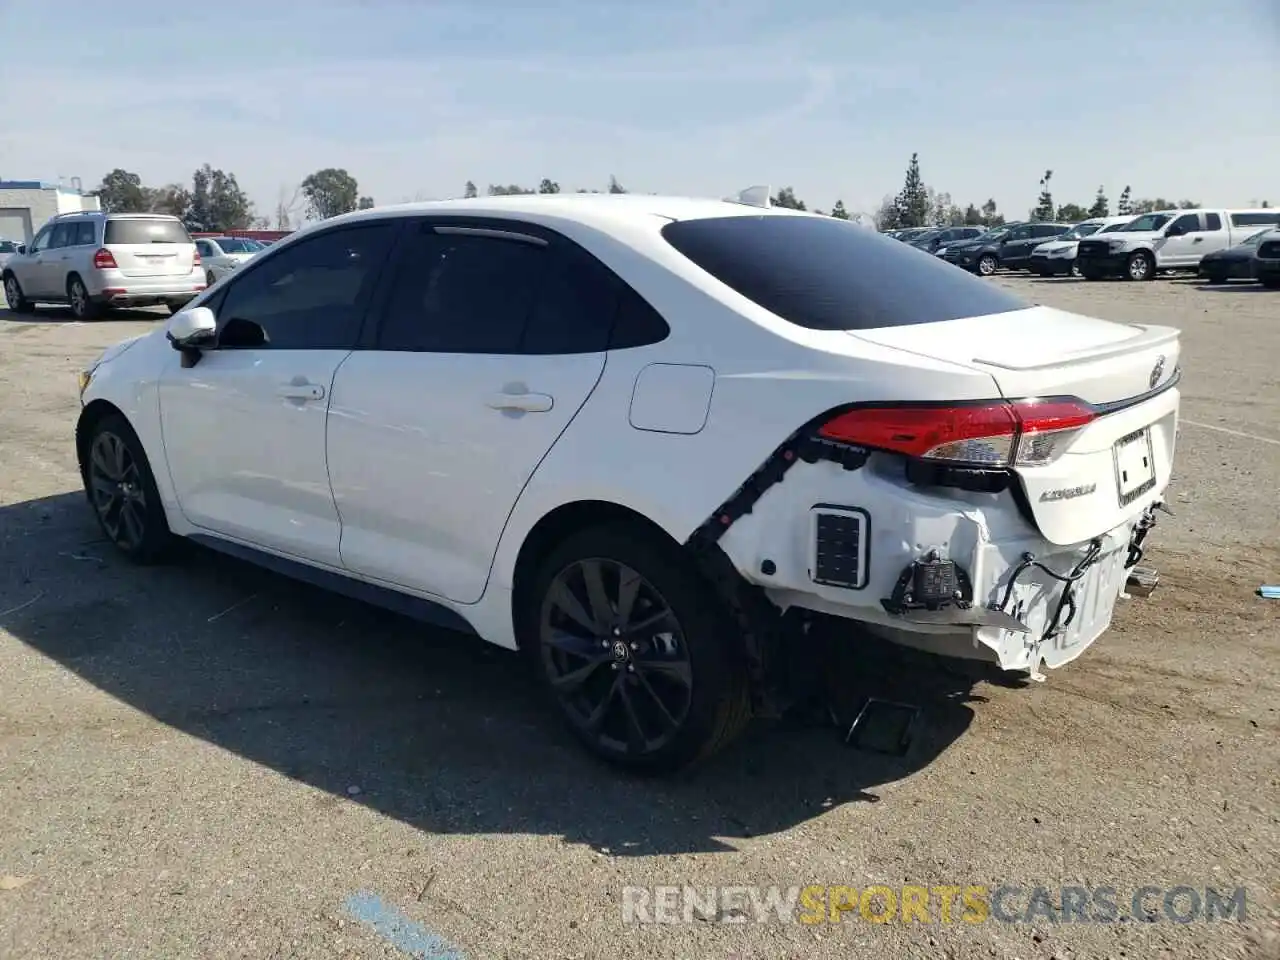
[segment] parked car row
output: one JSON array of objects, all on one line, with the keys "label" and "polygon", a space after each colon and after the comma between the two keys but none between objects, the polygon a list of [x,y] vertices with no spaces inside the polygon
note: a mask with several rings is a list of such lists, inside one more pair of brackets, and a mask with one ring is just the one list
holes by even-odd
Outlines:
[{"label": "parked car row", "polygon": [[890,232],[891,236],[981,276],[989,276],[1001,269],[1024,269],[1041,276],[1074,275],[1093,281],[1113,277],[1142,281],[1167,271],[1195,271],[1210,282],[1255,278],[1269,286],[1275,275],[1270,262],[1280,260],[1280,248],[1269,246],[1268,235],[1280,240],[1280,208],[1231,209],[1208,209],[1158,211],[1134,216],[1094,218],[1074,224],[1050,222],[1022,222],[1005,224],[983,232],[974,227],[918,228]]}]

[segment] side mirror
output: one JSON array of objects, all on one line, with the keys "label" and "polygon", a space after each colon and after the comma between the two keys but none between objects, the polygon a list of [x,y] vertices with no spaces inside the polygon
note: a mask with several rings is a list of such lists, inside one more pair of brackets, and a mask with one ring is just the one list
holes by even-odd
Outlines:
[{"label": "side mirror", "polygon": [[25,244],[18,244],[15,251],[19,254],[24,254],[27,252],[27,248]]},{"label": "side mirror", "polygon": [[216,317],[209,308],[202,306],[183,310],[173,316],[169,323],[167,337],[175,349],[196,348],[211,342],[216,331]]},{"label": "side mirror", "polygon": [[201,357],[201,349],[212,344],[216,333],[216,317],[208,307],[196,307],[180,311],[171,318],[166,335],[173,348],[182,353],[182,367],[187,368],[195,366]]}]

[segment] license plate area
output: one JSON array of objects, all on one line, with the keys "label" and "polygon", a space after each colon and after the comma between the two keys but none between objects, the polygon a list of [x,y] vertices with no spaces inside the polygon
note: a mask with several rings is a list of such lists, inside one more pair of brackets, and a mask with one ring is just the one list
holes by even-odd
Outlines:
[{"label": "license plate area", "polygon": [[1126,506],[1154,488],[1156,481],[1154,455],[1150,429],[1145,428],[1129,434],[1117,441],[1113,448],[1118,498],[1121,505]]}]

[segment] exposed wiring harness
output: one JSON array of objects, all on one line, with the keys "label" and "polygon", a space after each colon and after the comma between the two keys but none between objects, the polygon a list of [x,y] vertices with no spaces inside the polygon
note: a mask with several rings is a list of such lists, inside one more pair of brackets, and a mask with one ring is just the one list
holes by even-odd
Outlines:
[{"label": "exposed wiring harness", "polygon": [[[996,609],[1003,613],[1007,613],[1016,583],[1022,574],[1033,567],[1064,585],[1050,622],[1041,638],[1042,642],[1050,639],[1072,623],[1077,610],[1074,594],[1074,586],[1102,556],[1102,538],[1096,538],[1091,541],[1084,557],[1066,574],[1061,574],[1051,569],[1029,552],[1023,554],[1021,561],[1011,574],[1005,588],[1004,594]],[[1062,620],[1064,610],[1069,610],[1066,621]]]}]

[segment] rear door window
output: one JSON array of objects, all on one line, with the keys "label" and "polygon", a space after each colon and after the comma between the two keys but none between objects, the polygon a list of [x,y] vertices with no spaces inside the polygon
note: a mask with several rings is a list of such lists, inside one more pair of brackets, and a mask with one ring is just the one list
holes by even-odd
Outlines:
[{"label": "rear door window", "polygon": [[104,245],[146,244],[155,243],[183,244],[192,243],[191,238],[182,223],[176,220],[156,218],[127,218],[108,220],[106,227]]},{"label": "rear door window", "polygon": [[862,226],[831,218],[771,214],[734,216],[678,221],[662,227],[662,235],[672,247],[720,282],[757,305],[798,326],[818,330],[862,330],[926,323],[1027,309],[1028,303],[937,258],[920,257],[917,251]]},{"label": "rear door window", "polygon": [[1220,215],[1216,213],[1206,213],[1206,227],[1207,231],[1217,231],[1222,229],[1222,221]]},{"label": "rear door window", "polygon": [[80,246],[94,245],[96,241],[95,225],[93,221],[81,221],[76,224],[76,231],[71,245]]}]

